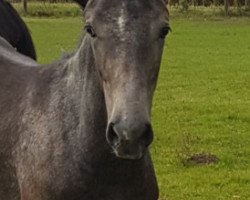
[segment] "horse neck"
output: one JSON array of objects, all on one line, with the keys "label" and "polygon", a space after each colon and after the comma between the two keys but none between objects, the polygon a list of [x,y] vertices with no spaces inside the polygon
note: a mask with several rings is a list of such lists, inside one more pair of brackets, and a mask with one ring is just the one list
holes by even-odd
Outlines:
[{"label": "horse neck", "polygon": [[68,76],[74,76],[74,82],[75,92],[79,94],[78,98],[79,98],[78,104],[79,108],[79,128],[80,140],[81,144],[84,148],[88,147],[89,150],[94,149],[95,151],[104,152],[104,148],[109,149],[106,144],[106,136],[105,136],[107,120],[106,115],[106,109],[103,90],[101,86],[97,71],[96,69],[94,56],[90,42],[89,38],[85,37],[82,42],[78,50],[75,54],[69,61],[71,65],[71,75]]}]

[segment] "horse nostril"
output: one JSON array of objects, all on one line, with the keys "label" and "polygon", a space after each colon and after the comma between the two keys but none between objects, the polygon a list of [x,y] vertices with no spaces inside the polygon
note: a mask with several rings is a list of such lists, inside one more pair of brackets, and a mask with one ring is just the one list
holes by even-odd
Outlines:
[{"label": "horse nostril", "polygon": [[108,125],[107,135],[107,139],[109,143],[113,146],[116,146],[119,142],[119,137],[115,130],[114,129],[114,123],[110,123],[109,127]]},{"label": "horse nostril", "polygon": [[125,121],[121,121],[123,122],[115,123],[109,123],[108,127],[107,128],[106,137],[107,141],[112,148],[115,155],[120,158],[126,159],[130,159],[134,160],[139,159],[144,155],[145,151],[149,145],[150,145],[153,140],[153,133],[151,125],[148,123],[128,123]]},{"label": "horse nostril", "polygon": [[118,124],[110,123],[108,126],[107,132],[106,135],[108,143],[115,148],[122,144],[125,145],[125,142],[129,147],[129,145],[141,144],[146,147],[147,147],[152,143],[153,139],[153,133],[151,125],[149,123],[145,124],[141,124],[141,125],[136,127],[136,129],[132,129],[129,131],[123,131],[123,130],[127,130],[122,125],[124,124]]},{"label": "horse nostril", "polygon": [[145,143],[146,146],[148,146],[152,143],[153,139],[153,133],[152,126],[150,124],[146,124],[145,127],[145,128],[142,134],[141,138]]}]

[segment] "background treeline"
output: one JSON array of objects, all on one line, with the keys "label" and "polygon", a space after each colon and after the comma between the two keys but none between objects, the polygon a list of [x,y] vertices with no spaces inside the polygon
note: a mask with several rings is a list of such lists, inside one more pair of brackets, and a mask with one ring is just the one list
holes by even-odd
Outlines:
[{"label": "background treeline", "polygon": [[[71,0],[28,0],[28,2],[37,2],[52,3],[70,3],[74,1]],[[24,0],[9,0],[10,2],[15,3],[19,3],[23,1]]]},{"label": "background treeline", "polygon": [[200,7],[219,7],[223,8],[225,14],[228,15],[229,15],[230,11],[230,7],[238,9],[237,10],[239,15],[242,15],[242,12],[239,11],[243,10],[248,12],[249,10],[250,12],[250,0],[168,0],[168,3],[170,7],[173,6],[177,7],[176,6],[180,7],[180,10],[185,11],[187,11],[189,8],[191,6],[195,8]]},{"label": "background treeline", "polygon": [[[208,12],[212,16],[224,15],[229,16],[250,16],[250,0],[168,0],[168,5],[170,12],[174,12],[178,11],[183,12],[191,11],[192,15],[195,10],[195,13],[201,15],[207,15]],[[72,6],[73,4],[68,4],[73,2],[73,0],[8,0],[13,3],[20,13],[24,15],[39,16],[63,16],[65,13],[65,16],[75,16],[81,14],[77,6]],[[58,8],[58,13],[56,10],[57,15],[52,13]]]},{"label": "background treeline", "polygon": [[[213,5],[216,6],[220,6],[224,5],[226,1],[228,2],[229,6],[238,6],[238,5],[242,6],[246,5],[246,7],[250,6],[250,0],[168,0],[168,4],[172,6],[173,5],[179,5],[184,1],[186,1],[189,5],[200,6],[209,6]],[[61,3],[70,3],[73,1],[71,0],[28,0],[28,2],[36,2]],[[15,3],[19,3],[23,1],[24,0],[10,0],[10,2]]]},{"label": "background treeline", "polygon": [[172,6],[175,5],[179,5],[183,3],[183,2],[187,2],[189,5],[198,6],[221,6],[225,4],[225,2],[227,2],[229,6],[244,6],[246,4],[248,7],[249,0],[168,0],[168,4]]}]

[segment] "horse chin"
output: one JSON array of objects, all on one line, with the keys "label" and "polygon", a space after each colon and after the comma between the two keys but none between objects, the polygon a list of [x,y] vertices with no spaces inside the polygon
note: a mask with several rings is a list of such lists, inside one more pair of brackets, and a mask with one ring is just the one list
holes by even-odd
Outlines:
[{"label": "horse chin", "polygon": [[114,151],[115,156],[120,159],[127,160],[131,160],[131,161],[135,160],[134,161],[142,159],[144,155],[144,151],[140,150],[141,151],[131,152],[127,153],[120,149],[113,149]]}]

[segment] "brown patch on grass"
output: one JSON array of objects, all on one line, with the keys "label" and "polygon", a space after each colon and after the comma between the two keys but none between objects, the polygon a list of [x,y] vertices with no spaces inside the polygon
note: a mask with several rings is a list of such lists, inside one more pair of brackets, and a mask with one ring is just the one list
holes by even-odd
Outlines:
[{"label": "brown patch on grass", "polygon": [[198,153],[200,154],[195,154],[188,158],[187,161],[189,163],[197,164],[198,165],[202,165],[217,164],[219,162],[219,158],[216,156],[211,154],[205,153]]}]

